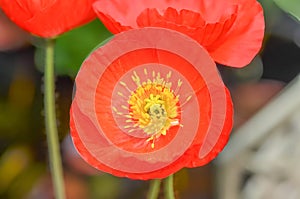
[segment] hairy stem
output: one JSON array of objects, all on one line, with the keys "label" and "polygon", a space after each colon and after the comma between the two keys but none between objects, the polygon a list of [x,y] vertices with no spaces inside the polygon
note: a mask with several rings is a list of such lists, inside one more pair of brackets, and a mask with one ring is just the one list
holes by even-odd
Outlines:
[{"label": "hairy stem", "polygon": [[57,128],[55,106],[55,86],[54,63],[54,49],[55,39],[48,39],[46,42],[46,51],[44,77],[44,95],[45,117],[45,122],[47,139],[49,154],[49,159],[52,178],[55,195],[55,199],[65,199],[65,194],[62,167],[59,145],[58,133]]}]

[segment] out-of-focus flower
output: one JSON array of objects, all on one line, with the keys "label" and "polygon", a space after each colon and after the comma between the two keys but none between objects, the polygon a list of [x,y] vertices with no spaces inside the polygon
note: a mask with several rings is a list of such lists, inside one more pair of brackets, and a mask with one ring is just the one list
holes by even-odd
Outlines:
[{"label": "out-of-focus flower", "polygon": [[118,33],[133,28],[150,27],[163,27],[179,31],[191,37],[199,42],[209,52],[211,57],[217,62],[226,65],[236,67],[242,67],[248,64],[258,52],[260,50],[264,33],[264,20],[262,6],[255,0],[191,0],[187,1],[173,0],[99,0],[94,3],[94,8],[97,14],[100,19],[112,33]]},{"label": "out-of-focus flower", "polygon": [[105,45],[93,51],[83,64],[76,78],[76,93],[72,103],[70,117],[71,133],[75,146],[83,158],[91,165],[103,171],[119,176],[135,179],[144,179],[163,178],[175,172],[184,167],[197,167],[208,163],[222,150],[228,139],[232,126],[232,105],[230,96],[219,75],[215,64],[205,49],[194,40],[187,36],[176,31],[160,28],[143,28],[128,31],[118,34]]},{"label": "out-of-focus flower", "polygon": [[77,27],[86,23],[90,21],[96,17],[92,8],[92,4],[95,0],[71,0],[67,1],[63,0],[36,0],[38,1],[30,0],[0,0],[0,5],[1,9],[5,12],[8,17],[19,26],[29,32],[35,35],[48,38],[54,37],[63,33],[69,30]]}]

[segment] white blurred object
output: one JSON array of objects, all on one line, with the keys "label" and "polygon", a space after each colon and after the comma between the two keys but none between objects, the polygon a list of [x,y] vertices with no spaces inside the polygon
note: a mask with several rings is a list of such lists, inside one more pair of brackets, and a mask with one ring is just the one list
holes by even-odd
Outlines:
[{"label": "white blurred object", "polygon": [[300,74],[299,76],[277,96],[260,111],[236,131],[235,131],[226,148],[216,161],[218,168],[218,199],[300,199],[300,108]]}]

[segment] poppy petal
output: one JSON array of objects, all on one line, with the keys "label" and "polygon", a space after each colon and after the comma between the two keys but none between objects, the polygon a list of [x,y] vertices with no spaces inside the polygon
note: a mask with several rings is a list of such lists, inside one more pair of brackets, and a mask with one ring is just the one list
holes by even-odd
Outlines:
[{"label": "poppy petal", "polygon": [[[186,34],[199,42],[210,54],[213,59],[218,63],[234,67],[242,67],[248,64],[258,52],[261,47],[264,31],[264,23],[262,7],[256,0],[233,0],[227,1],[219,0],[207,1],[203,0],[197,1],[178,1],[172,0],[154,1],[140,0],[126,1],[115,0],[111,1],[103,0],[99,0],[94,4],[94,8],[98,16],[110,31],[117,33],[131,28],[148,27],[162,27],[172,29]],[[130,6],[133,4],[137,6]]]},{"label": "poppy petal", "polygon": [[215,158],[223,149],[227,143],[232,129],[233,121],[233,106],[229,90],[225,87],[226,93],[227,102],[226,109],[226,114],[225,118],[226,122],[225,122],[222,130],[218,136],[214,133],[212,133],[207,135],[203,145],[199,151],[198,155],[199,159],[192,164],[195,165],[201,166],[206,164]]},{"label": "poppy petal", "polygon": [[92,6],[93,0],[77,1],[73,0],[69,1],[54,0],[46,1],[47,0],[40,1],[20,0],[16,1],[6,0],[1,0],[0,5],[2,9],[6,14],[9,18],[22,28],[31,33],[39,36],[49,38],[54,37],[67,31],[71,29],[84,24],[90,21],[96,17],[95,13],[93,11]]},{"label": "poppy petal", "polygon": [[207,23],[202,17],[199,13],[194,12],[187,10],[182,10],[178,13],[175,9],[171,8],[167,8],[163,16],[155,9],[147,9],[140,14],[137,18],[137,22],[140,27],[162,27],[167,28],[181,32],[187,35],[196,40],[204,47],[210,52],[211,50],[219,47],[219,45],[223,43],[225,39],[226,32],[228,32],[235,21],[236,17],[235,13],[232,13],[228,16],[224,16],[218,21],[214,23]]},{"label": "poppy petal", "polygon": [[239,0],[239,7],[237,13],[237,17],[232,27],[228,32],[224,41],[214,49],[209,50],[210,54],[216,62],[226,65],[231,66],[238,67],[242,67],[250,63],[253,58],[259,51],[261,47],[264,33],[264,28],[265,26],[264,21],[263,10],[261,6],[257,1],[253,0]]},{"label": "poppy petal", "polygon": [[[206,51],[196,42],[188,37],[175,31],[157,28],[145,28],[127,31],[117,35],[105,45],[95,50],[85,61],[76,79],[76,94],[71,107],[71,132],[76,147],[85,160],[98,169],[120,176],[138,179],[163,178],[180,169],[198,163],[200,146],[208,141],[217,143],[220,136],[224,140],[228,133],[223,131],[224,126],[231,126],[231,121],[227,122],[227,96],[224,85],[218,74],[216,67]],[[132,124],[134,121],[128,111],[128,96],[132,95],[134,89],[139,85],[147,85],[148,81],[162,83],[158,85],[169,85],[178,97],[178,119],[174,120],[175,126],[169,128],[164,135],[155,138],[155,145],[150,144],[144,131]],[[209,157],[213,159],[217,153],[209,154],[214,148],[205,148]],[[215,135],[216,139],[212,139],[210,135]],[[193,154],[193,159],[188,155]]]}]

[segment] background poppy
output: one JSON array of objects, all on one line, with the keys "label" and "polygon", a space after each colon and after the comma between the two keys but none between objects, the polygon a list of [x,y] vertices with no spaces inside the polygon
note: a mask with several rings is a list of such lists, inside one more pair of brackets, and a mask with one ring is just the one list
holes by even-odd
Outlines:
[{"label": "background poppy", "polygon": [[92,4],[95,0],[80,0],[82,1],[72,0],[67,1],[61,0],[35,1],[29,0],[0,0],[0,7],[12,21],[27,31],[35,35],[48,38],[57,36],[73,28],[77,27],[86,23],[90,21],[96,17],[92,9]]},{"label": "background poppy", "polygon": [[255,0],[231,0],[227,1],[219,0],[213,0],[209,1],[201,0],[182,1],[176,0],[164,0],[160,1],[146,0],[99,0],[94,3],[94,8],[97,14],[100,19],[112,33],[118,33],[129,29],[143,27],[162,27],[172,29],[186,34],[199,42],[209,52],[211,57],[218,63],[235,67],[242,67],[248,64],[258,52],[260,50],[264,32],[264,20],[262,6]]}]

